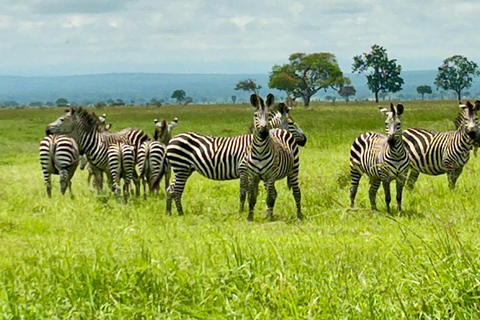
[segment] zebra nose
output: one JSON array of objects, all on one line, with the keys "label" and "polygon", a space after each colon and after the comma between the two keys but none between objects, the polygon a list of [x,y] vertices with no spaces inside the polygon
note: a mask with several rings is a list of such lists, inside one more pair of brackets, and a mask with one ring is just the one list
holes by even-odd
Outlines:
[{"label": "zebra nose", "polygon": [[51,135],[52,133],[52,131],[50,127],[47,127],[45,131],[46,135]]},{"label": "zebra nose", "polygon": [[307,137],[306,136],[302,134],[300,137],[300,139],[297,143],[298,145],[302,147],[306,145],[307,139]]},{"label": "zebra nose", "polygon": [[472,131],[470,131],[467,133],[468,135],[471,139],[475,139],[476,135],[476,131],[474,130]]}]

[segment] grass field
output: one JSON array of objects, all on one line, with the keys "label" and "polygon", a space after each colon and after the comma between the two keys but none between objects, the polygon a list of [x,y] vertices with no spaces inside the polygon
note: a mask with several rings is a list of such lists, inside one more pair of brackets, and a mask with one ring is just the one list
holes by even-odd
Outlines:
[{"label": "grass field", "polygon": [[[60,109],[0,110],[0,319],[344,319],[480,319],[480,222],[479,159],[472,157],[459,180],[455,192],[448,189],[446,176],[433,177],[421,175],[414,191],[404,193],[403,214],[386,214],[382,189],[378,196],[379,213],[369,210],[367,178],[363,179],[358,192],[356,210],[349,210],[348,173],[349,148],[354,138],[364,131],[384,131],[384,118],[373,104],[359,104],[314,105],[313,110],[295,109],[292,114],[308,136],[307,146],[301,150],[300,182],[305,221],[296,221],[294,200],[284,181],[277,182],[278,196],[275,208],[276,222],[265,221],[265,191],[261,189],[254,222],[246,222],[246,214],[238,214],[238,181],[214,182],[195,174],[189,179],[183,199],[186,216],[166,216],[164,195],[146,200],[133,197],[126,205],[106,193],[100,196],[86,186],[86,172],[78,171],[73,180],[74,200],[60,195],[56,176],[52,199],[47,198],[38,159],[38,143],[44,135],[45,126],[63,113]],[[252,110],[246,105],[218,105],[214,106],[164,107],[158,109],[142,107],[104,108],[115,130],[136,125],[152,134],[154,118],[180,118],[175,132],[194,131],[215,135],[233,135],[245,133],[252,120]],[[406,102],[402,128],[417,127],[448,131],[458,111],[456,101],[444,102]]]}]

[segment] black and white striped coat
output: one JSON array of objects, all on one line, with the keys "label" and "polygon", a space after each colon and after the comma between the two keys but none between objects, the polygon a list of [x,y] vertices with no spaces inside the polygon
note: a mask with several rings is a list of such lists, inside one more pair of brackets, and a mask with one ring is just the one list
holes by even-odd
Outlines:
[{"label": "black and white striped coat", "polygon": [[121,190],[120,181],[123,177],[124,182],[123,191],[124,200],[127,201],[129,192],[129,188],[130,184],[134,177],[135,165],[135,152],[134,147],[128,144],[120,142],[109,145],[107,152],[109,169],[112,180],[112,189],[116,192],[117,196],[120,196]]},{"label": "black and white striped coat", "polygon": [[376,194],[382,182],[385,192],[385,199],[388,213],[390,210],[390,204],[391,200],[390,189],[390,182],[396,179],[397,193],[397,209],[401,211],[402,194],[407,172],[408,172],[409,160],[402,138],[401,123],[401,116],[404,110],[404,106],[400,104],[395,108],[392,103],[389,110],[382,108],[380,111],[387,116],[386,125],[386,134],[382,134],[374,132],[368,132],[357,137],[351,146],[350,157],[350,166],[351,184],[350,193],[351,207],[353,207],[360,180],[364,173],[370,178],[370,185],[369,196],[372,210],[376,210]]},{"label": "black and white striped coat", "polygon": [[[169,215],[171,211],[172,200],[174,200],[179,215],[183,215],[183,210],[181,202],[181,197],[187,180],[192,173],[196,171],[208,179],[217,180],[225,180],[240,179],[240,211],[242,211],[247,193],[248,185],[246,172],[246,168],[242,164],[249,146],[253,140],[253,135],[245,135],[230,137],[216,137],[192,132],[188,132],[177,135],[171,139],[167,147],[166,160],[166,164],[171,166],[175,177],[172,183],[168,189],[167,196],[166,210]],[[274,127],[287,123],[289,130],[294,131],[303,146],[306,142],[306,138],[302,131],[294,122],[288,114],[289,109],[282,103],[270,110],[271,116],[271,126]]]},{"label": "black and white striped coat", "polygon": [[409,129],[404,131],[403,136],[403,140],[409,155],[411,168],[407,183],[408,188],[413,189],[416,181],[420,173],[431,175],[440,175],[446,173],[449,183],[449,188],[454,189],[458,179],[470,157],[470,153],[476,136],[478,131],[478,119],[477,112],[480,105],[480,101],[476,101],[474,105],[467,101],[466,105],[460,105],[463,116],[463,123],[459,125],[457,130],[445,132],[438,132],[422,129]]},{"label": "black and white striped coat", "polygon": [[275,187],[275,181],[288,177],[288,184],[292,191],[295,199],[297,210],[297,218],[302,220],[301,205],[301,193],[298,182],[299,164],[299,152],[297,143],[293,134],[287,130],[281,129],[270,129],[267,117],[267,110],[273,103],[273,95],[268,94],[266,106],[262,99],[256,95],[251,95],[251,105],[256,108],[254,116],[254,129],[253,140],[247,152],[247,155],[244,161],[248,177],[249,189],[249,207],[248,220],[253,220],[255,206],[258,193],[258,186],[260,181],[264,181],[267,194],[267,215],[271,220],[273,217],[273,210],[277,195]]},{"label": "black and white striped coat", "polygon": [[70,191],[71,196],[73,197],[71,186],[71,180],[79,163],[80,155],[78,146],[74,139],[64,135],[53,134],[44,137],[40,143],[39,151],[40,161],[43,173],[48,197],[51,197],[51,174],[58,174],[60,177],[60,191],[64,196],[67,186]]},{"label": "black and white striped coat", "polygon": [[[164,166],[166,148],[164,144],[158,141],[145,141],[141,146],[138,153],[138,164],[139,176],[143,183],[144,192],[144,196],[146,199],[146,185],[148,184],[150,193],[154,191],[154,190],[158,190],[158,183],[164,174],[164,170],[169,168],[166,167],[168,166]],[[167,188],[168,179],[165,179],[166,184],[165,188]]]}]

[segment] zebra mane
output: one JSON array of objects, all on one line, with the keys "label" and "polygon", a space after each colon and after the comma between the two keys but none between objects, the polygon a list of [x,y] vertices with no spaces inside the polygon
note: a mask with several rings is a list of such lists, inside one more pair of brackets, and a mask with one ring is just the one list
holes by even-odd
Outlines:
[{"label": "zebra mane", "polygon": [[77,108],[71,108],[66,110],[70,112],[77,115],[77,117],[81,118],[86,125],[91,128],[102,129],[102,126],[104,126],[96,115],[93,113],[88,112],[87,110],[81,107]]}]

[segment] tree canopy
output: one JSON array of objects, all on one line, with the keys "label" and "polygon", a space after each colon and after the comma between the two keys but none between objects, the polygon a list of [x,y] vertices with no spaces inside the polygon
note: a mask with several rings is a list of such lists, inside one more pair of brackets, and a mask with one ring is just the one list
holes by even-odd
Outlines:
[{"label": "tree canopy", "polygon": [[424,100],[424,95],[427,94],[432,94],[432,88],[428,85],[421,85],[416,88],[417,92],[422,95],[422,100]]},{"label": "tree canopy", "polygon": [[436,86],[446,90],[453,90],[456,92],[459,102],[461,99],[461,93],[463,89],[471,87],[474,77],[479,75],[478,66],[475,62],[469,61],[466,57],[459,55],[454,55],[444,60],[442,65],[438,69],[438,73],[435,82]]},{"label": "tree canopy", "polygon": [[55,102],[56,106],[65,106],[69,104],[68,100],[65,98],[58,98]]},{"label": "tree canopy", "polygon": [[355,56],[353,58],[352,72],[362,73],[371,70],[371,73],[367,77],[367,84],[369,88],[375,95],[375,101],[378,103],[379,92],[390,92],[394,93],[400,91],[404,81],[400,76],[401,70],[401,66],[396,64],[396,59],[389,60],[386,49],[378,45],[374,44],[371,48],[371,52]]},{"label": "tree canopy", "polygon": [[308,54],[304,53],[294,53],[290,55],[288,64],[278,65],[273,66],[269,78],[269,87],[285,91],[288,96],[293,99],[300,97],[304,100],[304,105],[308,107],[312,96],[322,89],[326,91],[329,87],[337,91],[346,84],[350,84],[350,80],[344,76],[339,66],[334,54],[326,52]]},{"label": "tree canopy", "polygon": [[185,100],[186,96],[186,94],[184,90],[178,89],[173,92],[171,97],[172,99],[176,99],[178,104]]},{"label": "tree canopy", "polygon": [[349,96],[354,96],[356,93],[356,89],[351,85],[347,86],[343,86],[339,91],[339,95],[345,98],[346,102],[349,102]]},{"label": "tree canopy", "polygon": [[263,87],[261,86],[256,84],[256,81],[252,79],[247,79],[239,81],[236,85],[235,90],[241,90],[251,92],[258,95],[258,91]]}]

